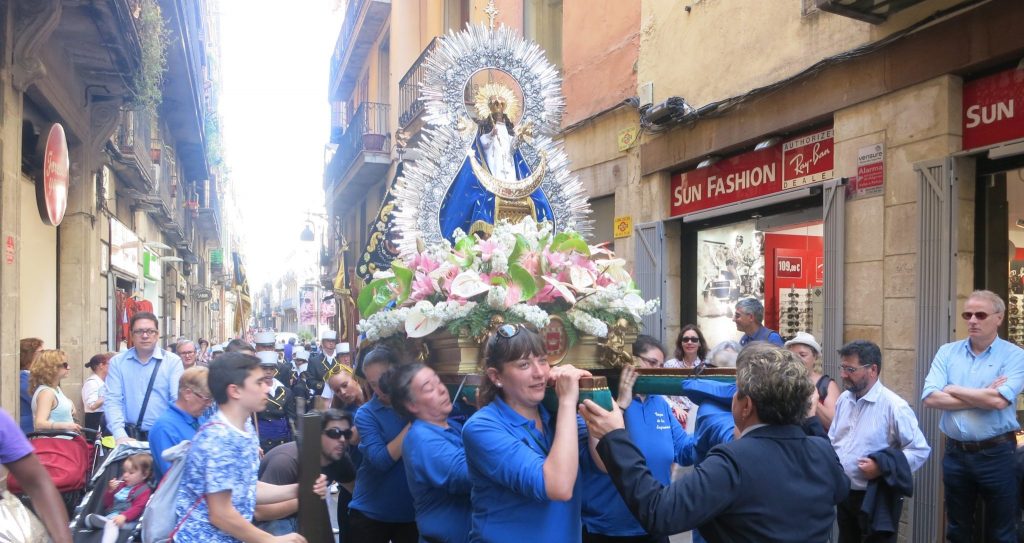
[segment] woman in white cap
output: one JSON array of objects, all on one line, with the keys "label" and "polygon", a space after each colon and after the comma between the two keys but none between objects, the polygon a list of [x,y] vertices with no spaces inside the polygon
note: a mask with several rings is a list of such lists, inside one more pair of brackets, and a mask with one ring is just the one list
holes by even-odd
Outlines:
[{"label": "woman in white cap", "polygon": [[804,363],[808,371],[809,377],[816,390],[816,396],[812,404],[812,412],[807,416],[815,416],[827,432],[834,417],[836,403],[841,393],[839,386],[831,377],[823,373],[821,358],[821,348],[814,336],[805,332],[798,332],[794,338],[785,343],[785,347],[798,356]]}]

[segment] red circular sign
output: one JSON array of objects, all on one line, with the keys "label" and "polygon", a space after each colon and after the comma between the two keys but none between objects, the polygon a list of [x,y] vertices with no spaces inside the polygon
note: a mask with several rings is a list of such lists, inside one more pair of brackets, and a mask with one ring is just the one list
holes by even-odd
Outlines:
[{"label": "red circular sign", "polygon": [[46,142],[43,166],[43,199],[45,203],[46,213],[45,219],[53,226],[59,225],[64,216],[67,205],[69,182],[69,155],[65,132],[61,124],[55,123],[50,130]]}]

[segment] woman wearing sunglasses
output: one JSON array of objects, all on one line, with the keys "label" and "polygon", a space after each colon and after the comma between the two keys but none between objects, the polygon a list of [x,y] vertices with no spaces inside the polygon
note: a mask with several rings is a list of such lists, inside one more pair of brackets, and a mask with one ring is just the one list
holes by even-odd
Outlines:
[{"label": "woman wearing sunglasses", "polygon": [[398,415],[392,407],[390,398],[381,386],[381,379],[385,372],[401,362],[399,354],[386,346],[378,345],[370,350],[357,366],[356,375],[368,383],[373,392],[371,399],[360,407],[355,416],[355,424],[359,440],[358,449],[362,456],[358,469],[352,500],[349,505],[348,524],[345,534],[345,541],[359,543],[416,543],[418,539],[413,501],[406,479],[402,452],[403,442],[409,430],[409,423]]},{"label": "woman wearing sunglasses", "polygon": [[[708,356],[708,349],[706,341],[699,327],[694,324],[687,324],[680,330],[675,343],[674,357],[664,362],[663,367],[667,368],[698,369],[704,366],[713,367],[711,360]],[[686,429],[692,433],[695,416],[697,406],[685,396],[671,396],[667,398],[678,422]],[[638,354],[634,350],[634,357]]]},{"label": "woman wearing sunglasses", "polygon": [[401,450],[409,488],[413,496],[419,533],[424,541],[467,542],[470,525],[470,483],[462,440],[462,425],[448,418],[453,407],[448,390],[433,369],[417,363],[393,368],[383,378],[394,410],[412,423]]},{"label": "woman wearing sunglasses", "polygon": [[[463,433],[473,497],[470,541],[503,542],[579,542],[581,538],[581,487],[577,478],[580,456],[588,453],[588,441],[582,420],[576,414],[579,392],[579,378],[591,374],[568,365],[551,368],[548,363],[544,343],[538,334],[520,325],[502,325],[487,342],[484,358],[485,374],[478,397],[483,407],[467,421]],[[558,397],[558,414],[550,413],[541,405],[548,383],[553,383]]]},{"label": "woman wearing sunglasses", "polygon": [[74,404],[63,392],[60,386],[60,381],[70,373],[66,355],[62,350],[42,350],[35,358],[30,368],[30,392],[32,396],[32,407],[35,431],[54,430],[67,430],[80,432],[82,427],[73,420],[76,410]]},{"label": "woman wearing sunglasses", "polygon": [[[621,373],[617,402],[622,411],[630,438],[642,453],[653,476],[663,485],[670,485],[672,464],[692,465],[695,459],[694,440],[672,415],[668,401],[664,396],[633,394],[633,386],[638,375],[633,366],[625,366]],[[649,536],[629,510],[607,474],[589,466],[584,471],[584,500],[583,505],[584,543],[595,542],[627,541],[633,543],[668,543],[668,536]],[[633,346],[634,362],[641,368],[660,368],[664,366],[665,352],[658,340],[648,335],[639,335]]]}]

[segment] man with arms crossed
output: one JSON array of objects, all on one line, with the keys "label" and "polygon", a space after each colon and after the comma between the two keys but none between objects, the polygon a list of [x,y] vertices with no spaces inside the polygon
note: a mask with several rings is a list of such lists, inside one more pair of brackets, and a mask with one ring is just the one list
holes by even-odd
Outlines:
[{"label": "man with arms crossed", "polygon": [[1024,385],[1024,350],[998,337],[998,329],[1004,318],[1005,302],[992,291],[980,290],[972,293],[965,303],[961,315],[968,325],[968,339],[945,344],[937,351],[921,394],[925,406],[942,410],[939,429],[947,436],[943,465],[947,522],[946,538],[954,543],[971,541],[974,530],[976,502],[979,497],[985,502],[985,542],[1016,542],[1015,519],[1018,512],[1018,490],[1014,467],[1015,433],[1019,428],[1015,413],[1016,398]]}]

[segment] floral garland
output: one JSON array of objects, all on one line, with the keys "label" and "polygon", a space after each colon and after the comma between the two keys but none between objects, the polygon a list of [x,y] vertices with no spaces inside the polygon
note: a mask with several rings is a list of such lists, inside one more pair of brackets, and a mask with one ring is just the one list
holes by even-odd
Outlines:
[{"label": "floral garland", "polygon": [[371,342],[402,333],[411,338],[424,337],[444,327],[454,334],[466,333],[475,338],[487,333],[497,315],[503,322],[526,323],[538,329],[548,326],[552,315],[562,318],[571,339],[582,333],[603,338],[621,318],[638,327],[643,317],[658,310],[659,300],[644,301],[625,267],[625,262],[603,247],[588,245],[578,233],[572,231],[553,234],[551,224],[527,219],[518,223],[499,222],[486,240],[456,231],[454,245],[428,248],[403,261],[395,261],[390,271],[380,272],[360,293],[358,304],[362,319],[357,327]]}]

